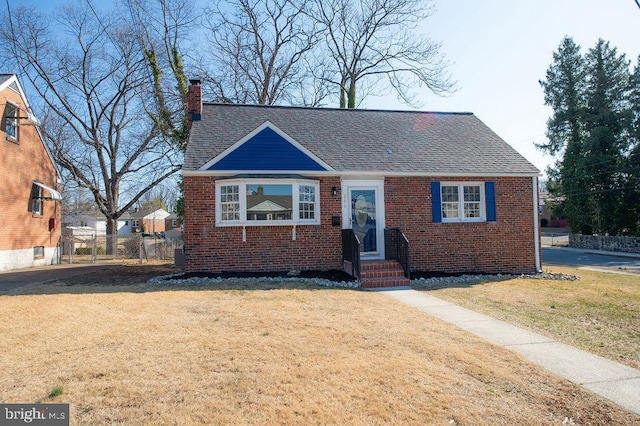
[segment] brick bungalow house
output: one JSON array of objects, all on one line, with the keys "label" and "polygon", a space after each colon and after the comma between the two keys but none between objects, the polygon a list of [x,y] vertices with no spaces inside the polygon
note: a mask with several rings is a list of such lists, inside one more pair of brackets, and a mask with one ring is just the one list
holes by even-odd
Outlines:
[{"label": "brick bungalow house", "polygon": [[[453,113],[330,109],[201,103],[199,81],[192,81],[189,101],[193,121],[183,169],[185,205],[184,243],[186,270],[210,272],[344,269],[361,279],[363,287],[405,284],[411,271],[450,273],[476,272],[495,273],[532,273],[540,270],[537,186],[538,170],[471,113]],[[404,277],[390,277],[397,268]]]},{"label": "brick bungalow house", "polygon": [[57,190],[59,177],[51,155],[44,143],[31,109],[16,75],[12,74],[0,74],[0,110],[2,114],[0,129],[0,181],[3,185],[0,189],[0,211],[3,215],[0,224],[0,270],[5,270],[58,263],[59,256],[58,247],[60,236],[61,195]]}]

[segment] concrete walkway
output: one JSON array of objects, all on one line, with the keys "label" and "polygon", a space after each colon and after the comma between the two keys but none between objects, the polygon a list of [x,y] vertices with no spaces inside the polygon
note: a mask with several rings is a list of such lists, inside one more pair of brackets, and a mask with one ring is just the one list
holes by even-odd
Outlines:
[{"label": "concrete walkway", "polygon": [[521,328],[470,310],[407,287],[398,287],[375,290],[421,310],[437,318],[455,325],[488,341],[514,351],[530,361],[597,394],[606,398],[630,411],[640,415],[640,370],[635,369],[575,348]]}]

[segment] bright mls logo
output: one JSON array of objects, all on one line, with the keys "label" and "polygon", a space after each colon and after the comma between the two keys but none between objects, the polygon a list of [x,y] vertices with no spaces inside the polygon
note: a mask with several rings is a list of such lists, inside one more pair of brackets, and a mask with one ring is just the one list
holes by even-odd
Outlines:
[{"label": "bright mls logo", "polygon": [[69,426],[69,404],[0,404],[0,426],[9,425],[28,424],[44,426]]}]

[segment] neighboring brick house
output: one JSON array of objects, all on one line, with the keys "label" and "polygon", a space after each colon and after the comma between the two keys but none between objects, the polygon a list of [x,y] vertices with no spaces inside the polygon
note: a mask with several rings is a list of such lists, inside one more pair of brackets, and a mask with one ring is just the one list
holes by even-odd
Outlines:
[{"label": "neighboring brick house", "polygon": [[165,218],[165,231],[174,230],[174,229],[179,230],[181,230],[182,222],[182,220],[174,213],[171,214]]},{"label": "neighboring brick house", "polygon": [[129,213],[131,220],[131,227],[133,232],[141,232],[151,234],[165,232],[166,228],[166,218],[170,216],[170,213],[160,207],[159,209],[135,209],[134,211]]},{"label": "neighboring brick house", "polygon": [[0,224],[0,270],[6,270],[59,263],[58,245],[60,237],[61,194],[57,191],[59,177],[51,155],[44,143],[24,92],[15,74],[0,74],[0,109],[2,116],[0,132],[0,210],[2,217]]},{"label": "neighboring brick house", "polygon": [[[537,186],[539,171],[471,113],[452,113],[330,109],[215,104],[191,102],[193,121],[183,167],[185,207],[184,243],[186,270],[210,272],[345,269],[359,276],[364,286],[380,286],[407,282],[400,280],[370,279],[384,274],[369,271],[392,256],[413,271],[445,273],[481,272],[490,273],[532,273],[540,270]],[[408,261],[399,258],[397,244],[405,239],[389,229],[400,229],[408,241]],[[349,253],[355,235],[359,239],[359,259]],[[193,80],[191,88],[197,101],[200,86]]]}]

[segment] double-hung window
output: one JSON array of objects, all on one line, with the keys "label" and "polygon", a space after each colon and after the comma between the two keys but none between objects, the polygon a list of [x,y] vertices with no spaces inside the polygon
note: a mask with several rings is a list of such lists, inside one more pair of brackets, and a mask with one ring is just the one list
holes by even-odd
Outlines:
[{"label": "double-hung window", "polygon": [[42,188],[39,186],[34,184],[32,187],[31,211],[33,215],[43,215],[42,206]]},{"label": "double-hung window", "polygon": [[309,224],[320,224],[319,211],[319,183],[313,180],[299,179],[234,179],[218,181],[215,188],[216,208],[216,226],[235,226],[240,225],[247,226]]},{"label": "double-hung window", "polygon": [[5,131],[7,138],[15,140],[19,139],[18,138],[18,119],[17,119],[19,111],[17,107],[10,103],[6,103],[5,110],[5,120],[4,125]]},{"label": "double-hung window", "polygon": [[447,183],[443,182],[440,187],[441,191],[441,216],[443,222],[478,222],[486,220],[485,211],[485,204],[484,185],[477,183]]}]

